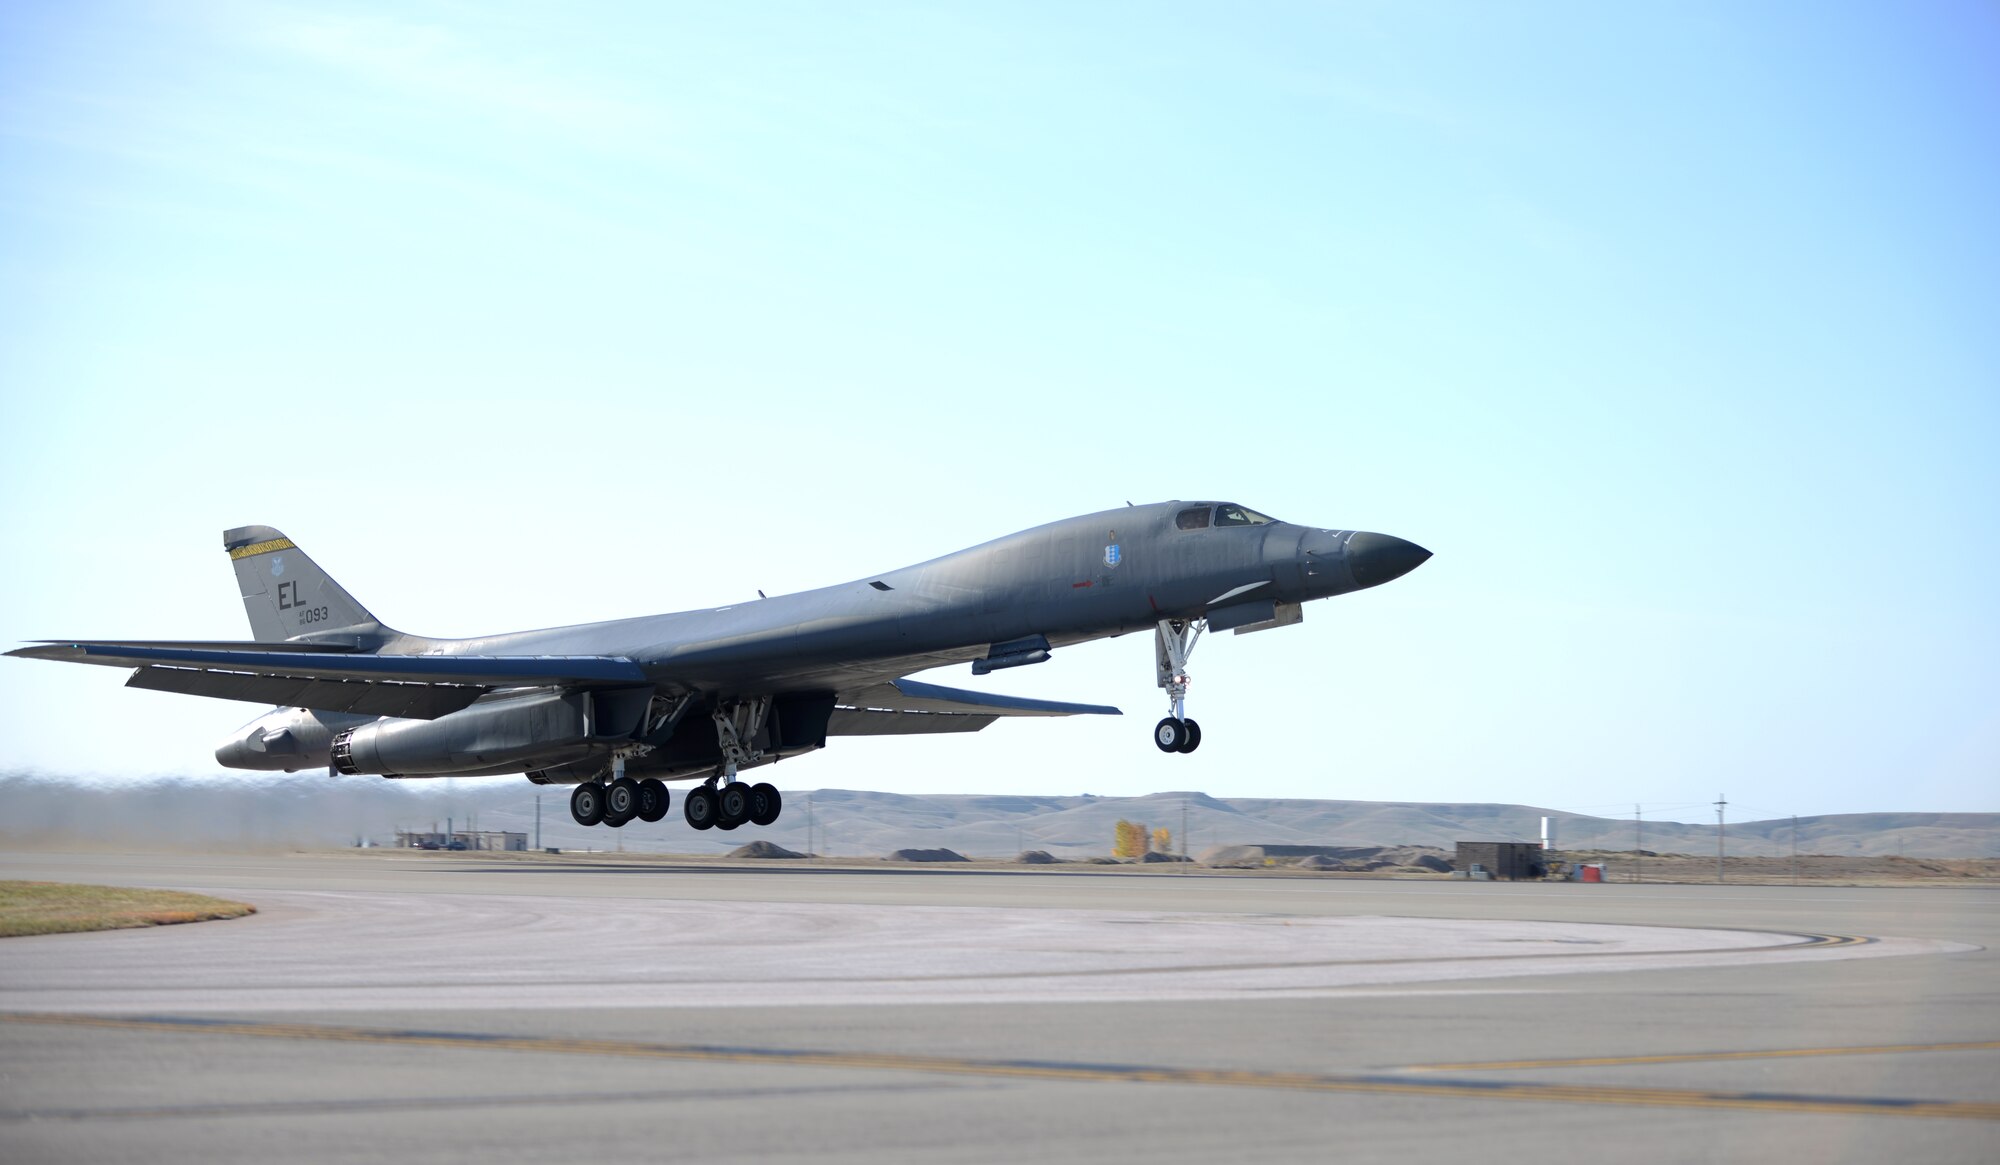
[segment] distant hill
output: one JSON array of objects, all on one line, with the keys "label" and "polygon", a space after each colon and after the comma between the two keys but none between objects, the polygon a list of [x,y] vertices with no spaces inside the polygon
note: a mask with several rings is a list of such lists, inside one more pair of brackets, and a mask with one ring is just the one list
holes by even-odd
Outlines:
[{"label": "distant hill", "polygon": [[[1192,853],[1217,845],[1450,846],[1460,840],[1537,840],[1543,815],[1555,819],[1561,848],[1630,850],[1633,846],[1633,822],[1519,805],[1235,798],[1176,792],[1130,797],[935,794],[914,795],[845,790],[787,791],[784,815],[777,827],[696,833],[681,822],[678,803],[687,786],[671,786],[674,810],[657,826],[636,822],[618,831],[579,828],[569,817],[567,787],[538,788],[514,778],[447,781],[330,780],[320,775],[160,779],[113,785],[80,783],[33,773],[0,774],[0,842],[214,846],[350,845],[363,836],[386,845],[398,828],[466,827],[534,833],[538,793],[544,846],[722,854],[759,838],[799,852],[876,857],[898,849],[950,849],[973,857],[1000,857],[1035,848],[1066,859],[1106,854],[1119,818],[1172,830],[1178,850],[1184,810]],[[1799,852],[1843,856],[2000,857],[2000,813],[1869,813],[1798,818]],[[1728,853],[1742,857],[1789,854],[1792,822],[1789,818],[1728,824]],[[1644,821],[1643,848],[1657,852],[1713,853],[1714,825]]]}]

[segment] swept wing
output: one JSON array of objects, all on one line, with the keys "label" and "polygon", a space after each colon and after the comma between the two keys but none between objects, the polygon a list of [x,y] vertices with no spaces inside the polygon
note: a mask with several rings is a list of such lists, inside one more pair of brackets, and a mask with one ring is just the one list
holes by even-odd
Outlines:
[{"label": "swept wing", "polygon": [[467,707],[481,695],[496,688],[523,686],[633,684],[648,682],[646,672],[629,658],[604,656],[507,656],[374,654],[336,646],[280,643],[129,641],[89,642],[52,641],[6,653],[13,656],[135,668],[129,687],[342,712],[430,719]]}]

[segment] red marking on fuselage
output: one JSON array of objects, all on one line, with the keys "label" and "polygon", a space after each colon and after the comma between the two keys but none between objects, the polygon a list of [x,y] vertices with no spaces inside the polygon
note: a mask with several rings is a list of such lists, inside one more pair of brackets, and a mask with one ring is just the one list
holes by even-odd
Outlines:
[{"label": "red marking on fuselage", "polygon": [[1084,581],[1076,582],[1072,584],[1073,589],[1090,587],[1094,585],[1094,580],[1086,580]]},{"label": "red marking on fuselage", "polygon": [[1154,597],[1149,593],[1147,597],[1150,606],[1156,614],[1160,612],[1160,609]]}]

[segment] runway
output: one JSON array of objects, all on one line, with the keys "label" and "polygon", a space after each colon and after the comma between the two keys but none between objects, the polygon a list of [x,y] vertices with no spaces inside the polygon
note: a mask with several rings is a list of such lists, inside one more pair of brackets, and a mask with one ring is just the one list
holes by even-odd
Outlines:
[{"label": "runway", "polygon": [[379,852],[308,855],[0,854],[0,876],[193,889],[254,902],[255,918],[172,928],[7,940],[0,948],[0,1159],[33,1160],[369,1160],[411,1153],[510,1160],[1118,1160],[1189,1152],[1229,1160],[1278,1152],[1375,1158],[1405,1152],[1586,1149],[1650,1162],[1767,1156],[2000,1160],[2000,897],[1987,890],[1485,884],[1111,874],[542,863]]}]

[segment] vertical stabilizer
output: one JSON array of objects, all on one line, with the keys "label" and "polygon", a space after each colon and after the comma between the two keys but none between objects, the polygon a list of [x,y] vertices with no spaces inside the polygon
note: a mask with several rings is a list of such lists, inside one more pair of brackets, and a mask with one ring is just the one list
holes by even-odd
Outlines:
[{"label": "vertical stabilizer", "polygon": [[225,531],[224,544],[231,558],[255,641],[279,642],[304,636],[320,637],[322,633],[363,634],[384,630],[376,619],[286,536],[272,527],[255,525]]}]

